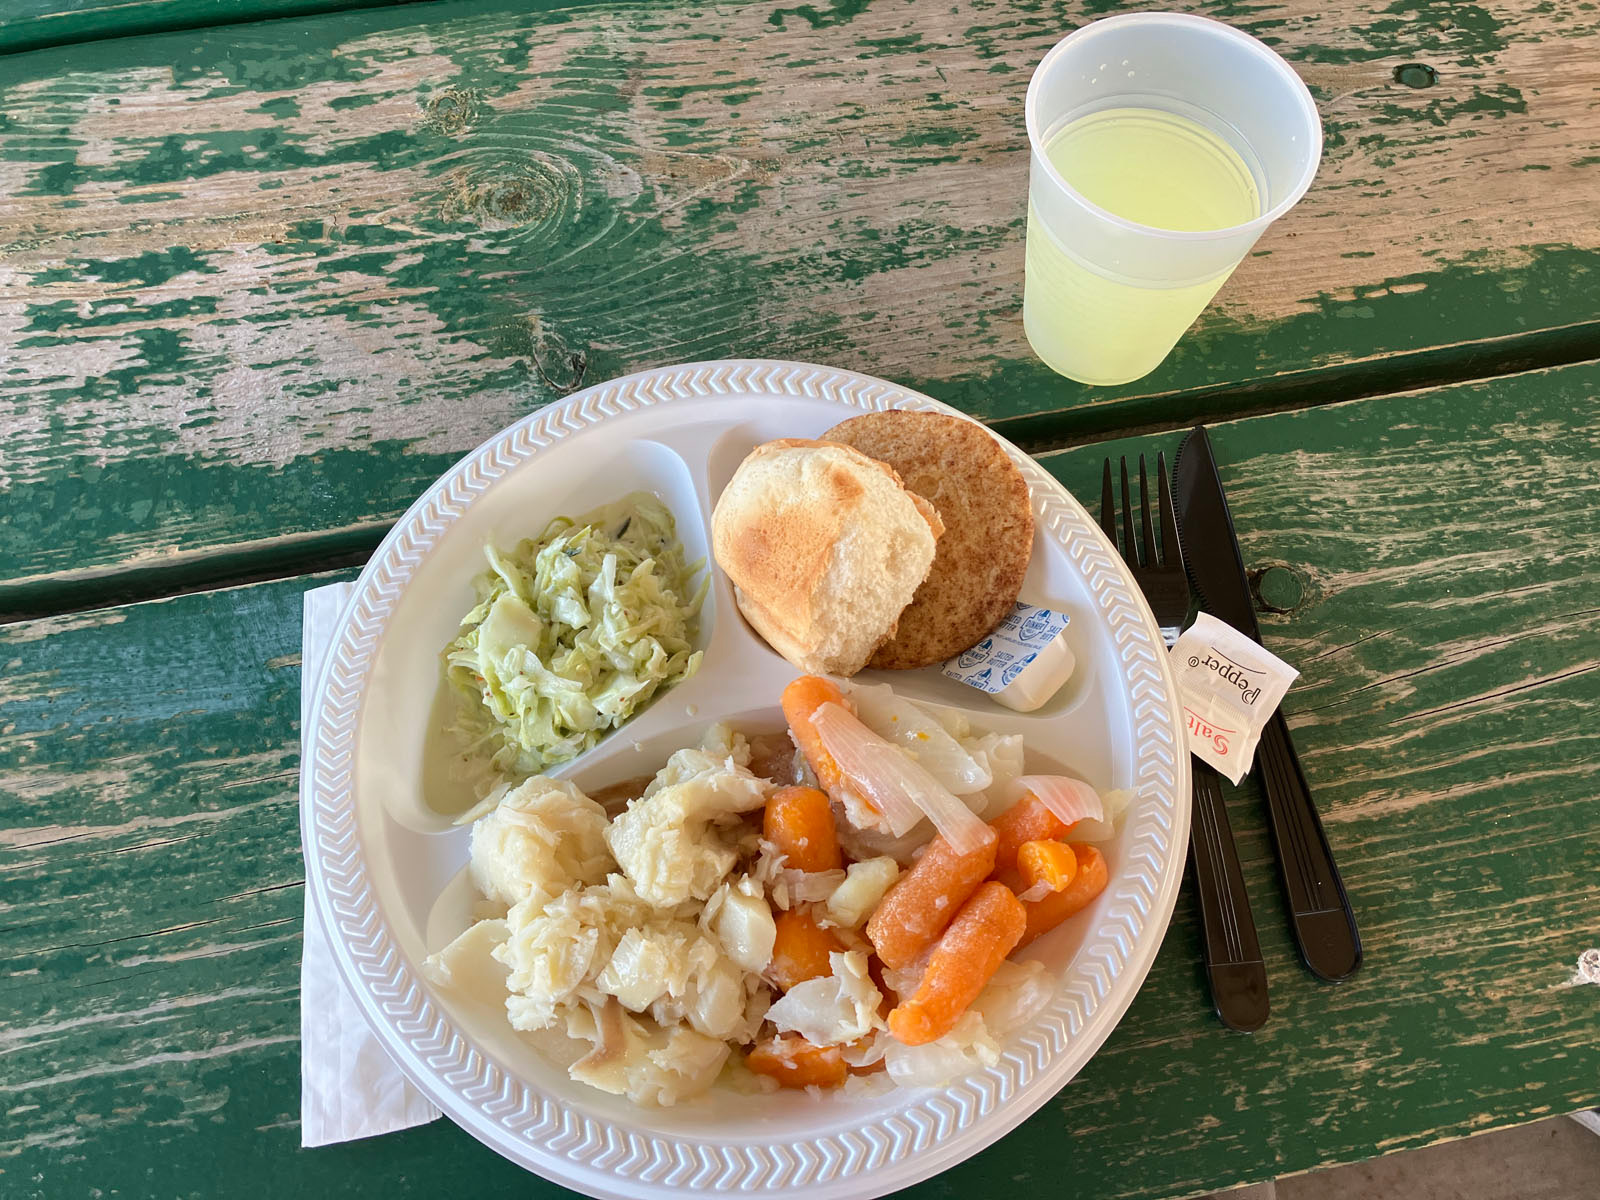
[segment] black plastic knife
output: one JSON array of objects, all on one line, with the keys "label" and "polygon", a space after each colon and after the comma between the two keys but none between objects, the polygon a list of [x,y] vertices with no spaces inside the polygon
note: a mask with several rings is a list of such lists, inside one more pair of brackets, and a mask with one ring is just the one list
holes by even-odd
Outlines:
[{"label": "black plastic knife", "polygon": [[[1257,748],[1253,769],[1266,794],[1270,822],[1295,937],[1304,960],[1313,973],[1330,982],[1348,978],[1362,963],[1363,951],[1353,912],[1280,708],[1267,723]],[[1261,644],[1262,640],[1232,519],[1204,425],[1195,427],[1182,441],[1174,466],[1177,517],[1186,565],[1204,608]]]}]

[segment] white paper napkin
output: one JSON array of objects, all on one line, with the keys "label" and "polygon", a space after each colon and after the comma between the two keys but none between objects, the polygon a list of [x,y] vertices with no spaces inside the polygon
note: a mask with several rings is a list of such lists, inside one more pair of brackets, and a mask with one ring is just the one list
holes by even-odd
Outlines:
[{"label": "white paper napkin", "polygon": [[[392,1062],[373,1034],[337,972],[330,943],[317,915],[309,881],[306,888],[303,955],[301,971],[302,1147],[313,1147],[367,1137],[430,1122],[442,1115]],[[307,591],[303,600],[301,804],[305,803],[307,771],[304,749],[312,692],[339,616],[355,585],[342,582]]]}]

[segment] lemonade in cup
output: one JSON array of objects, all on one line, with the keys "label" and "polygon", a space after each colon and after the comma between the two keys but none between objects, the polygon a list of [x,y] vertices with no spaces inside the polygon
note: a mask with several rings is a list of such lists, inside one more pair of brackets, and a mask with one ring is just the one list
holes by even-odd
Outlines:
[{"label": "lemonade in cup", "polygon": [[1031,156],[1023,325],[1034,351],[1054,371],[1085,384],[1106,385],[1132,382],[1157,367],[1269,225],[1300,200],[1315,174],[1323,146],[1320,120],[1308,89],[1288,64],[1262,42],[1221,22],[1184,14],[1138,13],[1098,20],[1072,33],[1047,53],[1032,77],[1025,105]]}]

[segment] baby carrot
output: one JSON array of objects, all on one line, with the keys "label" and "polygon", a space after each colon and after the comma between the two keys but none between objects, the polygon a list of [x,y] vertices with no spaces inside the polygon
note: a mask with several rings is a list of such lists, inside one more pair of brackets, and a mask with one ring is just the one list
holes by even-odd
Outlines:
[{"label": "baby carrot", "polygon": [[771,1077],[783,1087],[796,1089],[811,1086],[838,1087],[850,1074],[839,1047],[833,1046],[818,1046],[795,1034],[786,1034],[772,1037],[753,1046],[746,1058],[746,1064],[753,1072]]},{"label": "baby carrot", "polygon": [[1015,867],[1018,852],[1023,844],[1030,841],[1060,839],[1070,827],[1031,793],[1027,793],[1021,800],[989,823],[997,835],[996,870],[1007,871]]},{"label": "baby carrot", "polygon": [[[1077,872],[1072,882],[1062,890],[1053,892],[1036,901],[1023,902],[1027,917],[1026,929],[1018,946],[1026,946],[1084,908],[1104,890],[1108,882],[1108,869],[1103,855],[1092,845],[1073,844],[1077,865]],[[1031,885],[1019,872],[1000,873],[999,879],[1015,891],[1025,891]]]},{"label": "baby carrot", "polygon": [[1044,883],[1051,892],[1060,892],[1071,884],[1077,873],[1077,858],[1071,845],[1058,841],[1036,840],[1024,843],[1019,849],[1017,857],[1017,868],[1028,888]]},{"label": "baby carrot", "polygon": [[804,909],[793,909],[775,913],[776,935],[768,972],[771,979],[785,991],[806,980],[827,976],[831,973],[830,953],[842,952],[847,948],[832,931],[819,926],[809,911]]},{"label": "baby carrot", "polygon": [[817,710],[827,703],[836,703],[850,709],[841,691],[830,681],[820,676],[808,675],[799,677],[786,686],[781,697],[782,710],[796,742],[824,792],[834,796],[841,790],[843,783],[842,775],[834,759],[823,747],[812,720]]},{"label": "baby carrot", "polygon": [[995,845],[993,841],[967,854],[959,854],[942,835],[934,839],[911,867],[892,885],[867,922],[866,935],[886,967],[897,969],[911,964],[939,937],[965,902],[994,870]]},{"label": "baby carrot", "polygon": [[990,881],[981,886],[962,908],[934,948],[920,984],[911,999],[900,1004],[887,1017],[891,1034],[905,1045],[922,1045],[948,1034],[994,974],[1001,963],[1023,937],[1028,917],[1015,894],[1001,883]]},{"label": "baby carrot", "polygon": [[769,799],[764,810],[763,837],[785,855],[787,867],[806,872],[817,872],[840,869],[842,862],[831,804],[826,794],[816,788],[794,785],[778,789]]}]

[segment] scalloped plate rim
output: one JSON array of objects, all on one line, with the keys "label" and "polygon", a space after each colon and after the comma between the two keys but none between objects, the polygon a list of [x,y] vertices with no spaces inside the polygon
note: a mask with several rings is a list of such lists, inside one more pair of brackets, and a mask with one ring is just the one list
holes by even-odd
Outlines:
[{"label": "scalloped plate rim", "polygon": [[[1009,1085],[1010,1094],[928,1145],[914,1145],[860,1168],[834,1171],[827,1179],[793,1180],[797,1167],[774,1170],[769,1147],[767,1164],[752,1162],[757,1147],[748,1140],[671,1139],[628,1133],[621,1141],[667,1142],[700,1147],[700,1169],[685,1171],[680,1154],[673,1154],[670,1174],[688,1176],[671,1184],[639,1178],[640,1166],[623,1176],[612,1163],[600,1168],[571,1160],[571,1147],[557,1150],[531,1144],[529,1129],[514,1130],[482,1111],[487,1101],[471,1101],[441,1077],[440,1070],[421,1061],[415,1043],[426,1035],[402,1033],[360,967],[376,965],[373,953],[357,953],[350,944],[348,923],[329,891],[331,833],[318,829],[318,815],[349,795],[349,785],[329,796],[328,771],[337,779],[341,755],[346,780],[354,754],[354,732],[330,748],[326,732],[335,677],[346,667],[340,660],[357,613],[373,591],[396,549],[437,501],[470,470],[481,469],[502,445],[564,420],[578,407],[626,398],[645,404],[699,398],[670,390],[711,375],[744,373],[744,385],[729,391],[808,396],[826,395],[828,387],[850,395],[871,392],[871,402],[849,405],[859,411],[909,406],[972,419],[958,410],[908,388],[846,369],[779,360],[727,359],[653,368],[590,386],[513,422],[457,461],[419,496],[390,530],[363,569],[340,618],[328,653],[318,673],[306,748],[308,795],[301,803],[301,830],[308,882],[341,975],[380,1042],[406,1076],[455,1123],[504,1156],[539,1175],[607,1200],[686,1194],[710,1186],[743,1194],[800,1193],[812,1197],[874,1197],[927,1179],[991,1145],[1044,1105],[1099,1049],[1124,1014],[1153,963],[1175,906],[1187,848],[1189,817],[1189,765],[1187,752],[1168,757],[1169,781],[1153,780],[1157,798],[1169,801],[1171,815],[1158,877],[1144,900],[1144,916],[1130,932],[1133,945],[1110,972],[1106,996],[1088,1004],[1080,1028],[1066,1032],[1067,1049],[1047,1053],[1046,1065],[1036,1071],[1016,1052],[1019,1041],[1034,1046],[1038,1038],[1055,1030],[1042,1019],[1062,1006],[1065,987],[1041,1017],[1014,1037],[1000,1063],[939,1090],[906,1091],[904,1102],[868,1129],[889,1120],[916,1130],[917,1123],[905,1115],[914,1112],[928,1125],[942,1126],[941,1114],[923,1111],[962,1088],[974,1079],[988,1081],[987,1094],[1009,1090],[1005,1079],[994,1075],[1007,1062],[1028,1069],[1021,1083]],[[1130,607],[1146,650],[1151,648],[1157,694],[1145,703],[1164,708],[1165,726],[1154,731],[1182,745],[1175,685],[1155,621],[1123,561],[1079,503],[1035,462],[1002,439],[1035,490],[1044,489],[1035,509],[1061,502],[1077,536],[1087,538],[1120,587],[1109,600]],[[490,1062],[431,1000],[396,948],[389,944],[386,957],[400,961],[396,975],[419,997],[412,1010],[435,1016],[431,1027],[444,1026],[445,1046],[458,1046],[457,1063]],[[604,414],[562,431],[505,465],[488,483],[570,434],[619,415]],[[556,1100],[518,1079],[502,1079],[494,1095],[520,1091],[542,1099]],[[352,731],[359,726],[362,698],[359,687],[340,717]],[[382,611],[377,631],[367,631],[364,659],[369,668],[382,634]],[[773,391],[773,381],[821,383],[817,391]],[[807,1156],[825,1164],[842,1157],[836,1145],[827,1152],[812,1147]],[[667,385],[669,394],[640,400],[638,392],[652,384]],[[483,1085],[490,1085],[501,1072],[491,1064],[476,1071]],[[1143,780],[1142,762],[1157,750],[1134,752],[1135,779]],[[715,1147],[724,1153],[724,1169],[708,1178]],[[374,938],[389,939],[380,911]],[[1053,517],[1052,531],[1072,558],[1069,542],[1054,532],[1062,517]],[[842,1156],[846,1163],[863,1158],[851,1145]],[[1103,933],[1078,951],[1103,948]],[[853,1142],[871,1145],[873,1139],[853,1129]],[[365,868],[355,871],[355,884],[364,888]],[[378,908],[368,892],[363,913]],[[558,1137],[571,1120],[558,1122],[552,1136]],[[408,572],[391,586],[403,591]],[[353,828],[356,819],[353,810],[342,817]],[[578,1124],[602,1124],[580,1114]],[[727,1178],[743,1162],[738,1180]],[[595,1141],[593,1129],[579,1143]],[[929,1141],[925,1129],[916,1140]]]}]

